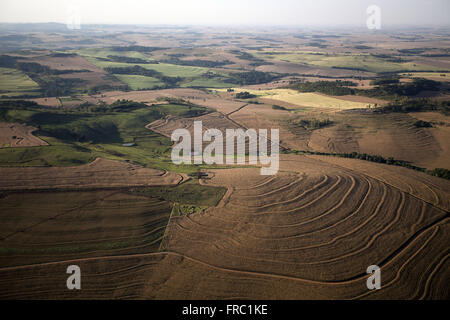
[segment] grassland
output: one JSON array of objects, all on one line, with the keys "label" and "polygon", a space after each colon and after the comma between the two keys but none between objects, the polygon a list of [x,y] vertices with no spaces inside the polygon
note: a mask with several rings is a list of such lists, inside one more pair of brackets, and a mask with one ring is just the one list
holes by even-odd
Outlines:
[{"label": "grassland", "polygon": [[311,65],[321,67],[326,67],[330,68],[335,67],[353,69],[360,69],[365,71],[377,73],[384,72],[396,72],[408,70],[415,71],[436,71],[441,70],[436,67],[410,62],[391,62],[371,55],[359,54],[341,54],[337,55],[313,52],[312,53],[300,52],[279,52],[267,51],[265,52],[256,52],[254,53],[257,57],[289,62]]},{"label": "grassland", "polygon": [[12,96],[23,95],[28,95],[37,94],[39,90],[39,85],[25,74],[17,69],[5,68],[0,68],[0,95]]},{"label": "grassland", "polygon": [[434,80],[442,81],[446,81],[446,82],[450,81],[450,73],[446,72],[414,72],[412,73],[402,73],[399,75],[403,77],[420,78],[424,78]]},{"label": "grassland", "polygon": [[128,67],[137,65],[147,69],[156,71],[161,73],[166,76],[173,77],[177,77],[175,76],[190,78],[198,77],[207,72],[209,69],[201,67],[196,67],[176,65],[163,63],[153,64],[142,64],[128,63],[108,61],[99,60],[99,59],[91,57],[85,58],[90,62],[99,67],[103,69],[110,67]]},{"label": "grassland", "polygon": [[122,56],[132,58],[136,58],[146,60],[151,60],[148,56],[143,53],[135,51],[122,51],[118,52],[112,48],[82,48],[84,49],[69,51],[84,57],[99,58],[108,59],[108,56]]},{"label": "grassland", "polygon": [[[188,66],[165,63],[157,63],[150,57],[140,52],[132,51],[115,51],[110,48],[101,48],[99,49],[81,49],[83,50],[74,51],[96,66],[103,69],[111,67],[126,67],[139,66],[149,70],[160,72],[163,76],[172,77],[182,77],[184,80],[180,87],[206,87],[225,88],[231,86],[227,81],[226,74],[216,72],[209,68],[203,67]],[[134,90],[146,88],[152,88],[161,85],[161,83],[151,83],[151,80],[140,77],[138,78],[130,76],[116,75],[121,81],[127,84]],[[108,56],[123,56],[131,58],[137,58],[149,61],[149,64],[130,63],[107,61]],[[207,77],[204,75],[208,73]]]},{"label": "grassland", "polygon": [[136,75],[115,75],[118,79],[129,86],[132,90],[151,89],[164,85],[164,83],[159,80],[155,78],[151,77]]},{"label": "grassland", "polygon": [[201,207],[212,207],[217,205],[224,195],[226,191],[226,189],[222,187],[212,187],[201,185],[196,180],[191,180],[175,187],[154,187],[133,189],[129,192],[136,194],[145,195],[153,197],[159,197],[169,201],[175,202],[184,205],[191,205]]},{"label": "grassland", "polygon": [[[17,122],[30,124],[40,129],[35,134],[51,145],[47,146],[28,148],[8,148],[0,150],[0,165],[5,166],[68,166],[77,165],[89,162],[99,157],[115,160],[131,160],[141,165],[181,172],[185,171],[192,172],[198,169],[193,167],[179,166],[174,165],[170,158],[170,150],[172,143],[169,138],[157,134],[145,128],[146,125],[169,114],[175,116],[190,116],[203,114],[208,112],[207,108],[171,104],[148,106],[139,103],[136,107],[132,107],[125,112],[119,111],[92,112],[86,111],[67,111],[33,108],[22,110],[13,107],[9,108],[2,108],[1,113],[2,121],[11,122]],[[136,144],[131,147],[124,146],[125,142]]]}]

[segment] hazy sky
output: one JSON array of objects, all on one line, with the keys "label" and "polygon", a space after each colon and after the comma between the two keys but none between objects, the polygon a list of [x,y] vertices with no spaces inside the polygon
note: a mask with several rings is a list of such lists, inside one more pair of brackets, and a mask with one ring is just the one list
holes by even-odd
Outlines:
[{"label": "hazy sky", "polygon": [[383,25],[427,25],[432,24],[449,25],[450,15],[450,0],[0,0],[0,22],[58,22],[65,23],[71,14],[78,11],[82,23],[133,24],[173,24],[210,25],[363,25],[367,18],[366,10],[369,5],[375,4],[381,8],[382,20]]}]

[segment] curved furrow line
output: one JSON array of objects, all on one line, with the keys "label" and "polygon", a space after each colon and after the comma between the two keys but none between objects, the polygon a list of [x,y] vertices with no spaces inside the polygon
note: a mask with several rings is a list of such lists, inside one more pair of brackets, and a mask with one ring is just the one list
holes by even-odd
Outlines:
[{"label": "curved furrow line", "polygon": [[[369,179],[363,177],[368,183],[369,189],[359,207],[353,213],[337,223],[326,228],[313,231],[312,233],[318,232],[322,230],[329,229],[347,220],[351,217],[355,215],[360,211],[370,195],[371,189],[372,191],[373,186]],[[286,228],[298,226],[299,224],[308,223],[307,222],[302,222],[298,224],[297,223],[280,225],[274,225],[261,223],[249,222],[245,222],[245,224],[273,228]],[[213,219],[219,220],[223,221],[227,223],[233,223],[237,224],[242,223],[242,221],[222,218],[222,216],[216,215],[209,215],[208,218]],[[202,227],[213,229],[216,229],[209,226],[207,226],[191,219],[193,222]],[[267,240],[278,239],[276,238],[268,238],[258,237],[252,236],[256,239]],[[281,239],[286,239],[304,236],[303,235],[297,235],[284,238],[278,238]],[[233,229],[223,229],[221,230],[233,231]]]},{"label": "curved furrow line", "polygon": [[[175,227],[177,227],[185,232],[191,233],[195,235],[202,234],[210,236],[214,237],[212,238],[217,240],[218,234],[213,233],[204,231],[194,230],[190,229],[185,226],[183,226],[177,221],[176,220]],[[226,239],[238,246],[240,245],[238,241],[229,235],[224,234],[220,234],[221,238],[225,240]],[[208,244],[212,244],[211,241],[195,240],[184,238],[183,237],[184,240],[191,241],[196,241],[203,242]]]},{"label": "curved furrow line", "polygon": [[[337,176],[338,178],[336,182],[328,189],[326,190],[317,197],[303,205],[302,206],[287,210],[279,210],[273,213],[277,214],[288,213],[292,213],[300,211],[312,205],[320,200],[331,192],[337,188],[337,186],[341,184],[342,180],[342,176]],[[266,209],[272,207],[289,203],[295,203],[299,198],[303,197],[303,193],[302,195],[296,197],[292,199],[287,200],[258,207],[252,207],[250,208]],[[267,215],[269,212],[250,212],[247,216],[256,216]]]},{"label": "curved furrow line", "polygon": [[[382,289],[382,290],[387,288],[389,287],[396,282],[400,277],[404,268],[427,246],[436,235],[438,231],[439,227],[438,225],[434,226],[434,230],[430,237],[423,243],[421,247],[410,256],[400,267],[397,271],[396,275],[391,281],[386,284],[383,284]],[[360,295],[353,298],[351,299],[360,299],[373,293],[372,291],[369,291],[365,293]],[[383,267],[387,267],[390,263],[386,263]],[[381,271],[384,268],[380,267]],[[394,261],[394,258],[393,260],[390,261]]]},{"label": "curved furrow line", "polygon": [[[370,222],[378,213],[385,201],[387,193],[386,191],[387,189],[384,184],[384,192],[381,200],[378,204],[376,209],[372,215],[363,223],[359,225],[354,229],[344,234],[338,236],[334,238],[329,241],[309,246],[285,249],[270,250],[268,249],[262,249],[259,251],[266,252],[282,252],[288,252],[304,250],[312,249],[326,246],[330,245],[334,243],[340,239],[352,234],[356,231],[360,229]],[[364,247],[358,250],[346,255],[327,260],[319,261],[304,263],[294,263],[301,265],[312,265],[338,261],[342,259],[356,254],[367,249]],[[271,260],[257,259],[263,261],[268,261],[280,263],[291,263],[293,262],[278,260]],[[206,232],[201,232],[205,234],[211,234]],[[230,238],[226,236],[224,237],[229,240]],[[222,245],[223,249],[228,249]],[[233,242],[237,242],[233,238]],[[239,243],[239,247],[243,246]],[[216,245],[219,250],[221,249]]]},{"label": "curved furrow line", "polygon": [[[403,209],[405,201],[404,193],[402,192],[402,197],[401,202],[398,207],[396,211],[396,215],[394,219],[386,226],[380,231],[371,236],[370,240],[366,244],[365,246],[357,250],[351,252],[345,255],[340,256],[332,259],[314,262],[310,264],[318,264],[338,261],[348,257],[353,256],[369,248],[381,234],[382,234],[399,220],[401,215],[401,210]],[[366,225],[379,213],[380,209],[384,202],[386,197],[387,192],[385,192],[382,199],[378,205],[374,213],[367,219],[363,223],[359,225],[355,228],[347,232],[336,237],[325,243],[304,247],[284,249],[280,249],[277,251],[285,251],[287,252],[301,250],[316,248],[330,245],[354,233],[359,230]]]},{"label": "curved furrow line", "polygon": [[244,197],[250,197],[258,193],[259,192],[266,192],[267,190],[271,191],[273,187],[273,185],[277,185],[280,184],[282,188],[286,183],[290,183],[291,180],[292,182],[292,177],[291,177],[287,175],[277,175],[272,177],[274,178],[262,185],[254,188],[248,189],[242,190],[244,189],[237,189],[235,190],[239,191],[239,196]]},{"label": "curved furrow line", "polygon": [[234,228],[233,227],[229,228],[224,228],[222,225],[221,228],[215,228],[211,226],[202,224],[196,221],[190,217],[193,215],[188,215],[184,217],[184,218],[193,224],[199,227],[200,228],[206,229],[217,232],[222,233],[220,232],[225,232],[230,233],[228,232],[235,233],[236,233]]},{"label": "curved furrow line", "polygon": [[[83,254],[90,255],[97,253],[104,254],[106,253],[104,252],[111,252],[125,250],[141,249],[155,244],[162,240],[165,236],[162,236],[148,243],[141,245],[137,246],[127,247],[116,249],[105,249],[89,251],[84,252]],[[38,255],[11,255],[7,257],[11,257],[18,258],[24,257],[28,257],[27,258],[36,256],[41,258],[48,257],[54,258],[54,254],[40,254]],[[73,253],[69,253],[67,254],[60,254],[57,256],[63,258],[67,256],[72,256],[75,254]],[[4,269],[10,268],[11,267],[7,267],[3,268],[0,268],[0,272]]]},{"label": "curved furrow line", "polygon": [[[173,251],[166,251],[168,252],[147,253],[141,254],[125,255],[107,256],[77,259],[36,264],[11,267],[0,268],[0,272],[5,271],[10,271],[38,267],[57,265],[64,263],[66,264],[71,263],[90,262],[113,259],[122,259],[126,260],[132,258],[140,258],[158,256],[173,256],[180,257],[189,261],[220,271],[238,274],[244,274],[252,276],[269,278],[282,279],[314,284],[335,286],[345,284],[353,283],[364,279],[368,277],[368,274],[363,274],[353,277],[350,279],[338,281],[318,281],[283,275],[250,271],[223,268],[202,261]],[[428,227],[408,240],[410,241],[409,245],[415,241],[423,232],[427,232]],[[394,259],[386,262],[383,261],[383,265],[389,265]],[[398,251],[393,254],[398,255]]]},{"label": "curved furrow line", "polygon": [[432,194],[436,201],[435,201],[434,205],[439,206],[440,202],[440,199],[436,192],[430,187],[426,184],[420,181],[427,189],[431,191]]},{"label": "curved furrow line", "polygon": [[67,245],[73,244],[88,243],[98,243],[108,241],[125,240],[143,238],[162,229],[166,229],[166,225],[163,225],[152,230],[135,236],[131,236],[112,238],[103,239],[81,240],[64,242],[50,243],[39,243],[33,242],[35,243],[26,244],[26,247],[52,246]]},{"label": "curved furrow line", "polygon": [[[382,268],[388,266],[396,260],[403,251],[407,249],[422,235],[427,232],[431,229],[435,227],[439,227],[439,225],[431,225],[409,239],[408,240],[405,247],[402,247],[392,254],[381,263],[377,264]],[[340,284],[347,284],[366,279],[369,275],[365,273],[360,274],[352,277],[348,279],[335,281],[323,281],[308,279],[276,274],[270,272],[269,275],[274,275],[283,277],[287,277],[293,280],[295,279],[311,283],[319,283],[331,285]],[[249,260],[267,262],[288,264],[295,265],[309,265],[309,263],[283,262],[276,260],[263,259],[246,257],[247,256],[241,256],[224,251],[215,244],[214,245],[218,251],[222,254],[240,259],[240,261],[245,259]],[[401,266],[401,270],[398,271],[398,277],[405,265],[409,263],[412,259],[415,256],[426,246],[431,239],[427,239],[426,243],[411,257]],[[210,244],[212,243],[204,241],[198,240],[190,240],[188,241],[197,242]],[[355,297],[354,299],[358,299],[373,292],[368,292],[360,296]],[[438,232],[435,230],[432,237]],[[442,223],[444,221],[440,221],[438,224]],[[249,272],[255,272],[254,270]]]},{"label": "curved furrow line", "polygon": [[272,181],[278,177],[275,175],[271,176],[270,176],[264,180],[262,181],[264,182],[257,182],[260,183],[252,186],[251,186],[243,188],[235,188],[235,190],[237,190],[242,191],[255,189],[259,187],[264,186],[268,184]]},{"label": "curved furrow line", "polygon": [[450,256],[450,254],[447,254],[442,258],[433,270],[429,275],[426,281],[424,291],[422,295],[420,296],[419,300],[424,300],[427,295],[429,294],[431,281],[434,276],[444,263]]},{"label": "curved furrow line", "polygon": [[[185,232],[191,233],[195,235],[200,234],[209,235],[207,236],[212,236],[216,239],[218,235],[216,234],[204,231],[194,230],[190,229],[185,226],[183,226],[178,222],[176,222],[175,227],[177,227]],[[232,236],[224,234],[221,234],[223,240],[227,240],[231,242],[236,246],[240,246],[240,243],[235,239]],[[183,240],[200,242],[210,244],[212,244],[211,240],[210,242],[196,239],[195,240],[191,239],[183,238]]]},{"label": "curved furrow line", "polygon": [[[283,237],[271,238],[261,237],[255,236],[250,233],[246,233],[246,236],[257,240],[272,241],[286,240],[300,238],[319,232],[331,229],[342,223],[346,221],[358,213],[362,209],[370,194],[372,187],[372,185],[368,179],[364,177],[364,178],[368,183],[369,187],[364,198],[360,204],[357,209],[343,219],[325,228],[314,230],[310,232],[304,233],[297,235]],[[287,228],[294,227],[307,224],[313,221],[308,220],[303,222],[291,224],[279,225],[272,225],[252,223],[249,222],[245,224],[257,225],[276,228]],[[234,228],[226,229],[220,229],[205,225],[198,222],[187,216],[188,219],[194,224],[202,228],[210,230],[215,230],[221,232],[225,231],[230,232],[236,234]],[[317,220],[317,219],[329,214],[338,208],[337,206],[331,210],[330,210],[318,217],[311,220]],[[345,200],[348,195],[346,195],[341,201],[340,206]],[[351,188],[350,190],[346,193],[351,193]],[[238,220],[233,222],[238,223]]]},{"label": "curved furrow line", "polygon": [[[397,190],[405,192],[401,187],[393,185],[387,181],[382,177],[376,176],[374,176],[366,172],[362,172],[356,171],[353,169],[348,168],[341,165],[336,164],[332,164],[338,168],[356,173],[359,173],[367,176],[386,184]],[[407,184],[408,188],[409,188],[409,192],[405,191],[408,193],[413,197],[424,202],[429,204],[437,209],[438,209],[447,213],[448,211],[447,209],[436,205],[432,203],[427,200],[420,197],[419,195],[415,194],[414,190],[410,184]],[[319,159],[315,159],[326,164],[330,164],[327,162]]]},{"label": "curved furrow line", "polygon": [[426,208],[427,204],[426,202],[420,201],[422,202],[422,206],[421,211],[419,218],[415,223],[411,225],[409,231],[411,232],[423,222],[425,217],[426,212]]},{"label": "curved furrow line", "polygon": [[[441,255],[439,255],[437,259],[433,260],[433,262],[428,265],[426,269],[421,271],[421,273],[417,282],[417,287],[413,294],[412,293],[408,299],[409,300],[418,300],[418,296],[420,295],[421,288],[420,283],[425,283],[426,285],[426,280],[424,280],[430,273],[439,262],[441,259]],[[437,263],[435,262],[438,261]]]},{"label": "curved furrow line", "polygon": [[238,195],[235,197],[242,198],[249,198],[258,197],[267,196],[272,194],[283,190],[291,187],[296,184],[300,183],[301,182],[305,179],[305,176],[303,174],[302,176],[291,182],[277,189],[272,190],[268,192],[260,194],[248,195]]},{"label": "curved furrow line", "polygon": [[[344,218],[333,224],[321,229],[312,230],[312,231],[296,235],[284,237],[276,238],[270,238],[258,237],[247,234],[249,236],[255,239],[262,240],[271,240],[275,241],[280,240],[288,240],[293,239],[300,238],[316,233],[325,231],[334,228],[339,225],[343,223],[359,213],[364,206],[366,202],[370,195],[372,188],[372,184],[368,179],[364,177],[364,178],[368,183],[369,187],[367,192],[357,209],[355,210]],[[288,227],[292,227],[310,223],[309,219],[308,221],[302,222],[298,224],[279,225],[273,226],[269,226],[275,228]]]},{"label": "curved furrow line", "polygon": [[[400,255],[403,252],[411,247],[415,241],[428,231],[433,228],[437,228],[433,234],[433,238],[439,227],[440,224],[444,224],[449,218],[444,216],[443,218],[435,222],[428,226],[426,226],[417,232],[404,242],[401,246],[382,261],[376,265],[382,267],[386,267],[393,263]],[[323,263],[323,262],[302,263],[296,262],[275,260],[267,259],[263,259],[245,256],[236,255],[225,251],[216,244],[213,246],[223,255],[227,255],[238,259],[241,261],[246,259],[252,261],[257,261],[275,263],[280,263],[294,265],[313,265]],[[349,283],[369,277],[364,272],[363,274],[357,275],[345,280],[335,281],[328,281],[325,283]],[[430,239],[428,239],[421,249],[428,243]],[[203,241],[192,240],[188,240],[194,242],[201,242]],[[406,265],[413,258],[407,259]],[[207,242],[203,243],[212,244]],[[310,280],[313,281],[318,281],[316,280]]]},{"label": "curved furrow line", "polygon": [[[325,184],[329,180],[329,176],[325,175],[323,180],[309,189],[306,190],[302,193],[291,199],[284,201],[276,203],[272,203],[267,205],[261,206],[253,206],[250,208],[259,209],[263,209],[272,206],[294,202],[303,197],[307,194],[311,192]],[[249,207],[247,204],[243,205],[233,203],[233,206],[242,207],[248,209]],[[340,182],[341,177],[339,175],[337,183]]]}]

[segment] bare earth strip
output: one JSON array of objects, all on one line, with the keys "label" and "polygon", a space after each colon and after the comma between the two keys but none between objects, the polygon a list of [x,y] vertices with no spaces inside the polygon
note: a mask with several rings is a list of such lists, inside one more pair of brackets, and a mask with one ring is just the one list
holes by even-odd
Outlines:
[{"label": "bare earth strip", "polygon": [[59,189],[72,189],[105,188],[135,186],[147,186],[176,185],[188,178],[185,175],[145,168],[128,163],[117,161],[98,158],[94,161],[86,165],[62,168],[60,167],[52,167],[0,168],[0,190]]}]

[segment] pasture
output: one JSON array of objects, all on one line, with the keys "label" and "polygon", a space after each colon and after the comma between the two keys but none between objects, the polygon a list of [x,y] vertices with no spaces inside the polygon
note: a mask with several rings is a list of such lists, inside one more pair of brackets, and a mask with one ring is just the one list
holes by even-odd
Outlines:
[{"label": "pasture", "polygon": [[353,69],[360,69],[366,71],[375,73],[386,72],[395,72],[407,70],[416,71],[437,71],[440,69],[431,65],[427,65],[411,62],[393,62],[370,55],[362,54],[331,54],[311,52],[312,53],[300,52],[277,52],[268,51],[264,52],[254,52],[255,55],[262,58],[267,58],[275,60],[295,63],[304,64],[321,67],[333,68],[333,67]]},{"label": "pasture", "polygon": [[38,84],[25,74],[17,69],[5,68],[0,68],[0,95],[12,96],[37,94],[40,88]]}]

